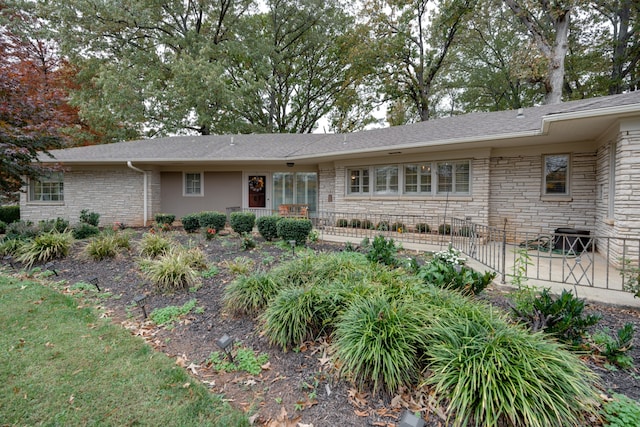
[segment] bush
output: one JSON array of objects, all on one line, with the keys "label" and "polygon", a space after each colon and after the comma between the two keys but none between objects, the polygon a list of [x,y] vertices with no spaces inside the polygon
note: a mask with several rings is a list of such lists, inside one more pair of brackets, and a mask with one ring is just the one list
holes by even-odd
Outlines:
[{"label": "bush", "polygon": [[72,233],[74,238],[80,240],[97,235],[101,232],[98,227],[87,223],[79,223],[72,229]]},{"label": "bush", "polygon": [[199,214],[189,214],[181,217],[181,222],[186,233],[193,233],[199,231],[200,225]]},{"label": "bush", "polygon": [[287,218],[281,218],[277,225],[277,233],[280,238],[286,241],[295,240],[298,246],[304,246],[312,228],[312,223],[310,219]]},{"label": "bush", "polygon": [[250,276],[240,276],[230,283],[224,290],[223,302],[226,310],[235,315],[243,315],[247,314],[253,316],[264,310],[267,305],[277,294],[282,288],[281,284],[270,275],[261,271]]},{"label": "bush", "polygon": [[161,235],[153,233],[145,233],[139,243],[139,251],[141,256],[145,257],[154,258],[167,253],[171,248],[172,242],[167,238]]},{"label": "bush", "polygon": [[5,222],[0,220],[0,234],[4,234],[6,233],[7,225]]},{"label": "bush", "polygon": [[73,236],[69,233],[54,232],[44,233],[36,237],[31,241],[26,242],[20,249],[16,260],[24,264],[28,269],[36,262],[46,262],[56,258],[62,258],[68,255],[71,246],[73,242]]},{"label": "bush", "polygon": [[415,226],[415,232],[418,233],[428,233],[431,231],[430,226],[426,223],[417,223]]},{"label": "bush", "polygon": [[277,230],[277,223],[282,218],[276,215],[272,215],[270,216],[263,216],[257,219],[256,223],[258,230],[259,234],[267,241],[271,241],[278,237]]},{"label": "bush", "polygon": [[445,235],[450,235],[451,233],[451,225],[449,224],[441,224],[438,228],[438,234]]},{"label": "bush", "polygon": [[389,231],[390,229],[390,225],[388,221],[380,221],[376,226],[376,228],[375,229],[379,231]]},{"label": "bush", "polygon": [[128,234],[124,234],[111,232],[102,232],[102,233],[90,241],[85,248],[85,254],[91,258],[98,261],[108,258],[112,258],[116,256],[120,249],[130,249],[130,237]]},{"label": "bush", "polygon": [[25,244],[25,241],[20,239],[14,239],[16,238],[10,239],[6,238],[0,242],[0,256],[6,256],[8,255],[13,256],[19,253],[20,248]]},{"label": "bush", "polygon": [[346,219],[338,219],[336,222],[336,227],[342,227],[340,228],[348,227],[349,225],[349,221]]},{"label": "bush", "polygon": [[374,228],[373,222],[367,219],[361,221],[361,228],[364,229],[370,230]]},{"label": "bush", "polygon": [[90,212],[86,209],[82,209],[80,213],[79,220],[82,223],[92,225],[98,227],[99,223],[100,214],[95,212]]},{"label": "bush", "polygon": [[17,239],[24,240],[34,238],[39,232],[38,228],[30,221],[19,220],[8,224],[6,231],[6,239]]},{"label": "bush", "polygon": [[182,249],[181,250],[170,251],[156,259],[149,261],[143,272],[144,276],[156,287],[158,291],[165,293],[170,293],[179,290],[187,289],[197,284],[198,279],[198,275],[195,270],[190,264],[191,261]]},{"label": "bush", "polygon": [[634,334],[634,327],[632,323],[626,323],[624,327],[620,328],[617,332],[615,336],[611,336],[607,328],[598,332],[592,336],[593,343],[592,348],[597,354],[603,357],[609,362],[618,367],[625,369],[633,367],[633,358],[626,353],[633,347],[632,343]]},{"label": "bush", "polygon": [[241,250],[246,251],[250,250],[256,247],[256,243],[253,237],[254,236],[249,233],[243,233],[241,237],[241,242],[240,246]]},{"label": "bush", "polygon": [[342,367],[360,388],[367,384],[371,383],[374,393],[384,390],[394,394],[400,386],[408,385],[416,379],[420,369],[420,349],[426,346],[424,330],[424,317],[413,303],[390,299],[387,295],[379,294],[366,298],[361,298],[354,301],[340,317],[337,322],[333,337],[333,347],[337,359],[342,363]]},{"label": "bush", "polygon": [[448,263],[440,259],[434,259],[419,268],[417,273],[424,283],[437,286],[437,287],[450,289],[458,291],[466,295],[476,295],[483,291],[492,281],[496,276],[496,272],[487,271],[483,273],[478,272],[465,266]]},{"label": "bush", "polygon": [[171,226],[175,220],[175,215],[171,214],[163,213],[157,213],[159,214],[155,214],[154,218],[156,223],[161,226],[171,227]]},{"label": "bush", "polygon": [[202,212],[198,214],[200,227],[206,229],[210,228],[215,230],[217,233],[225,227],[226,221],[226,214],[219,212],[212,211],[210,212]]},{"label": "bush", "polygon": [[533,334],[521,327],[512,325],[495,313],[467,303],[467,308],[460,307],[456,310],[442,310],[426,329],[429,346],[425,349],[430,375],[427,381],[442,403],[447,402],[450,416],[455,418],[454,425],[479,425],[492,427],[505,425],[548,426],[575,426],[588,424],[586,418],[594,413],[599,397],[596,387],[597,377],[578,357],[566,351],[561,344],[549,340],[542,334]]},{"label": "bush", "polygon": [[396,255],[399,250],[392,239],[387,240],[384,236],[378,235],[374,239],[366,255],[366,256],[369,261],[384,264],[393,267],[397,266],[398,262]]},{"label": "bush", "polygon": [[256,218],[255,214],[251,212],[232,212],[230,215],[230,225],[235,232],[240,234],[247,233],[251,233],[255,224]]},{"label": "bush", "polygon": [[391,224],[391,231],[400,232],[406,232],[407,229],[404,223],[400,222],[393,222],[395,223]]},{"label": "bush", "polygon": [[10,224],[19,220],[20,220],[20,207],[16,205],[17,206],[0,206],[0,221],[1,221],[7,224]]},{"label": "bush", "polygon": [[602,317],[598,315],[589,315],[583,316],[585,305],[584,301],[576,297],[570,292],[563,290],[560,296],[554,298],[551,294],[549,289],[544,289],[539,296],[529,304],[522,304],[520,309],[512,309],[518,318],[523,321],[534,331],[542,330],[557,337],[561,341],[575,346],[579,346],[589,326],[595,325]]},{"label": "bush", "polygon": [[472,237],[473,235],[473,228],[469,226],[463,226],[455,233],[459,236],[466,237]]},{"label": "bush", "polygon": [[354,219],[356,218],[349,220],[349,227],[354,228],[361,228],[362,222],[360,219]]},{"label": "bush", "polygon": [[51,219],[52,220],[43,220],[38,222],[38,227],[41,232],[49,232],[54,231],[62,232],[66,231],[69,227],[69,221],[66,220],[58,216],[55,220]]}]

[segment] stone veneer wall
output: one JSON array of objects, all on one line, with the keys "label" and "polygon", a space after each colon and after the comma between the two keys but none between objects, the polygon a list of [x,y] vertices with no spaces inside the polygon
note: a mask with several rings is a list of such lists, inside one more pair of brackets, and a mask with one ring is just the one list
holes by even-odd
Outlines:
[{"label": "stone veneer wall", "polygon": [[[79,222],[79,215],[82,208],[100,214],[100,225],[104,226],[116,222],[120,222],[132,226],[140,226],[143,222],[143,175],[126,167],[90,170],[72,170],[64,173],[64,191],[65,201],[61,203],[28,202],[26,193],[21,193],[21,219],[35,222],[60,217],[67,219],[73,224]],[[149,216],[153,218],[153,208],[155,201],[159,201],[157,186],[153,181],[157,173],[149,173],[149,183],[153,202],[149,204]]]},{"label": "stone veneer wall", "polygon": [[[616,170],[614,216],[614,236],[637,238],[640,234],[640,122],[622,123],[616,147]],[[636,261],[640,258],[640,250],[638,241],[629,242],[623,257]],[[615,253],[620,260],[623,255],[622,247],[617,247]]]},{"label": "stone veneer wall", "polygon": [[[428,222],[433,228],[441,224],[431,223],[428,219],[439,218],[441,222],[446,213],[447,218],[454,217],[461,218],[470,217],[473,221],[486,224],[488,220],[489,174],[489,158],[477,158],[471,160],[471,195],[465,196],[442,195],[432,196],[394,196],[390,197],[378,196],[347,196],[346,191],[346,166],[339,165],[332,169],[328,167],[321,167],[319,175],[321,184],[319,193],[322,209],[331,212],[344,213],[345,217],[363,219],[385,215],[393,215],[409,217],[415,217],[415,222]],[[327,202],[330,193],[334,203]],[[418,219],[425,217],[425,221]]]},{"label": "stone veneer wall", "polygon": [[575,152],[571,154],[570,175],[570,197],[542,197],[543,154],[492,157],[490,169],[490,225],[502,228],[506,219],[508,234],[512,238],[515,232],[522,232],[548,234],[558,228],[573,228],[590,230],[593,234],[595,230],[596,206],[595,208],[596,152]]}]

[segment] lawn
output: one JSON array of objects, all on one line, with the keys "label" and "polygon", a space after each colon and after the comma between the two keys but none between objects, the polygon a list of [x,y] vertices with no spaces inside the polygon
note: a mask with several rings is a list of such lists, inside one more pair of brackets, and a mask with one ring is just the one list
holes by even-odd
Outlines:
[{"label": "lawn", "polygon": [[0,323],[3,329],[0,339],[0,418],[2,425],[155,425],[174,426],[197,425],[225,426],[249,425],[243,415],[233,409],[191,377],[169,357],[154,350],[141,339],[133,336],[127,331],[98,316],[93,309],[80,305],[77,299],[57,292],[37,283],[0,275]]}]

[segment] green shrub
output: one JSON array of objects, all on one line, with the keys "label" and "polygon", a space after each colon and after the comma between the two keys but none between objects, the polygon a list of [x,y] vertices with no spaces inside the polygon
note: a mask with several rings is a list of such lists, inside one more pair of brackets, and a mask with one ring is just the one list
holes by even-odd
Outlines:
[{"label": "green shrub", "polygon": [[241,242],[240,246],[241,250],[246,251],[250,250],[256,247],[256,243],[253,237],[254,236],[249,233],[243,233],[241,237]]},{"label": "green shrub", "polygon": [[255,214],[251,212],[232,212],[230,215],[230,225],[233,230],[237,233],[241,234],[246,233],[251,233],[255,224],[256,218]]},{"label": "green shrub", "polygon": [[349,225],[349,220],[342,218],[343,219],[338,219],[336,222],[336,227],[342,227],[340,228],[348,227]]},{"label": "green shrub", "polygon": [[212,352],[208,360],[214,370],[218,372],[236,372],[243,371],[253,375],[259,375],[262,370],[262,366],[268,362],[268,354],[264,353],[256,356],[255,352],[248,348],[237,347],[233,362],[228,360],[227,355],[219,351]]},{"label": "green shrub", "polygon": [[282,218],[277,224],[277,232],[278,236],[285,241],[295,240],[298,246],[304,246],[309,235],[312,229],[312,223],[310,219],[288,218]]},{"label": "green shrub", "polygon": [[87,223],[80,223],[73,227],[72,232],[74,238],[80,240],[97,235],[101,232],[98,227]]},{"label": "green shrub", "polygon": [[603,405],[602,411],[600,413],[604,419],[604,426],[613,427],[619,427],[640,426],[640,404],[636,401],[622,394],[612,393],[612,400],[606,401]]},{"label": "green shrub", "polygon": [[629,350],[633,347],[632,343],[634,334],[634,327],[632,323],[626,323],[624,327],[620,328],[617,332],[615,336],[611,336],[608,329],[601,330],[592,336],[593,343],[592,348],[597,354],[603,357],[609,362],[621,368],[625,369],[633,367],[633,358],[628,354]]},{"label": "green shrub", "polygon": [[170,293],[179,290],[187,289],[196,285],[198,281],[198,275],[196,271],[190,264],[191,261],[184,250],[174,250],[166,253],[153,260],[150,260],[143,271],[144,276],[155,286],[158,291],[165,293]]},{"label": "green shrub", "polygon": [[19,239],[23,240],[30,239],[34,238],[39,232],[38,228],[30,221],[19,220],[8,224],[6,231],[5,237],[8,239]]},{"label": "green shrub", "polygon": [[90,212],[86,209],[82,209],[80,213],[79,220],[82,223],[92,225],[98,227],[99,223],[100,214],[95,212]]},{"label": "green shrub", "polygon": [[71,233],[61,233],[54,231],[53,232],[40,234],[30,241],[21,246],[16,260],[22,263],[29,269],[35,262],[46,262],[56,258],[62,258],[68,255],[70,249],[73,242],[73,237]]},{"label": "green shrub", "polygon": [[282,288],[282,285],[270,275],[261,271],[250,276],[241,276],[232,281],[224,290],[223,302],[226,310],[235,315],[242,315],[246,314],[254,316],[263,310]]},{"label": "green shrub", "polygon": [[369,230],[374,229],[374,226],[371,220],[366,219],[361,221],[361,228]]},{"label": "green shrub", "polygon": [[199,222],[200,227],[205,229],[209,228],[214,229],[216,233],[225,228],[226,220],[226,214],[220,212],[212,211],[211,212],[207,211],[208,212],[202,212],[198,214]]},{"label": "green shrub", "polygon": [[408,385],[414,381],[420,371],[420,350],[425,346],[424,317],[414,303],[390,299],[387,295],[379,294],[365,298],[355,300],[338,319],[333,336],[333,347],[336,357],[342,365],[342,370],[346,372],[360,388],[369,384],[373,387],[374,393],[384,390],[394,394],[400,386]]},{"label": "green shrub", "polygon": [[172,225],[175,220],[175,215],[171,214],[163,213],[159,213],[154,215],[155,222],[159,225],[163,225],[169,227]]},{"label": "green shrub", "polygon": [[391,224],[391,231],[400,232],[406,232],[407,229],[404,223],[400,222],[395,222]]},{"label": "green shrub", "polygon": [[156,308],[149,314],[149,318],[157,325],[171,328],[173,324],[192,311],[196,307],[197,301],[196,299],[191,299],[181,306],[168,306],[161,308]]},{"label": "green shrub", "polygon": [[415,232],[420,233],[429,233],[431,230],[430,226],[426,223],[416,223],[415,228]]},{"label": "green shrub", "polygon": [[361,228],[362,223],[363,222],[359,219],[354,218],[349,221],[349,227],[354,228]]},{"label": "green shrub", "polygon": [[397,266],[398,262],[397,256],[398,249],[393,239],[387,240],[383,235],[378,235],[373,239],[366,255],[366,256],[369,261],[384,264],[392,267]]},{"label": "green shrub", "polygon": [[271,241],[278,237],[277,230],[277,223],[282,218],[276,215],[269,216],[263,216],[257,219],[256,222],[259,234],[267,241]]},{"label": "green shrub", "polygon": [[0,234],[4,234],[6,233],[7,225],[5,222],[0,220]]},{"label": "green shrub", "polygon": [[66,231],[69,227],[69,221],[66,220],[58,216],[55,220],[51,219],[52,220],[43,220],[38,222],[38,227],[41,232],[49,232],[54,231],[62,232]]},{"label": "green shrub", "polygon": [[390,229],[390,225],[388,221],[384,220],[379,222],[378,223],[375,229],[379,231],[389,231]]},{"label": "green shrub", "polygon": [[449,224],[440,224],[438,228],[438,234],[445,235],[450,235],[451,233],[451,225]]},{"label": "green shrub", "polygon": [[442,288],[453,289],[468,295],[476,295],[483,291],[492,281],[496,276],[495,272],[488,271],[481,273],[462,265],[449,263],[439,259],[434,259],[418,268],[418,275],[425,284],[430,284]]},{"label": "green shrub", "polygon": [[454,426],[480,425],[489,427],[511,425],[544,427],[549,426],[580,426],[589,424],[586,419],[593,414],[599,397],[596,387],[596,375],[576,356],[565,350],[561,344],[549,340],[542,334],[533,334],[521,327],[512,325],[495,313],[466,303],[466,308],[460,307],[454,310],[440,311],[427,328],[428,345],[425,350],[430,375],[426,382],[432,387],[441,404],[448,402],[447,411]]},{"label": "green shrub", "polygon": [[181,217],[181,222],[186,233],[193,233],[199,231],[200,225],[199,214],[189,214]]},{"label": "green shrub", "polygon": [[591,326],[596,324],[602,316],[596,315],[583,315],[585,305],[584,301],[574,296],[571,292],[564,290],[559,297],[553,297],[548,289],[544,289],[538,297],[529,305],[523,305],[521,309],[512,309],[518,318],[523,321],[534,331],[542,330],[557,337],[561,341],[576,346],[580,345],[587,330]]},{"label": "green shrub", "polygon": [[1,221],[7,224],[10,224],[19,220],[20,220],[20,207],[16,205],[12,206],[0,206],[0,221]]},{"label": "green shrub", "polygon": [[145,233],[139,243],[139,251],[141,256],[146,257],[154,258],[166,254],[170,250],[172,245],[172,241],[164,236],[153,233]]},{"label": "green shrub", "polygon": [[458,235],[464,237],[471,237],[473,234],[473,228],[469,226],[463,226],[455,233]]}]

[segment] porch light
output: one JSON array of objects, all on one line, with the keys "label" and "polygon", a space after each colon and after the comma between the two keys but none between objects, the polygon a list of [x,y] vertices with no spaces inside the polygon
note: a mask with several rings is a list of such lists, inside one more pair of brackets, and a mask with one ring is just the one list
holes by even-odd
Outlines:
[{"label": "porch light", "polygon": [[141,308],[141,309],[143,313],[143,318],[145,319],[148,317],[146,312],[146,308],[147,296],[145,295],[139,295],[135,297],[134,298],[133,302],[135,303],[137,307]]},{"label": "porch light", "polygon": [[286,166],[290,168],[294,166],[296,164],[293,162],[288,162],[287,161]]},{"label": "porch light", "polygon": [[94,277],[90,279],[89,279],[88,283],[94,285],[98,291],[102,291],[101,290],[98,284],[99,280],[98,277]]},{"label": "porch light", "polygon": [[292,249],[292,254],[295,255],[295,252],[296,240],[292,240],[288,241],[288,242]]},{"label": "porch light", "polygon": [[233,357],[231,353],[231,349],[233,342],[233,338],[226,334],[224,334],[221,338],[216,341],[217,346],[222,349],[229,358],[232,364],[233,363],[234,363]]},{"label": "porch light", "polygon": [[412,413],[410,411],[406,410],[403,415],[397,427],[425,427],[425,422],[423,419],[419,418]]}]

